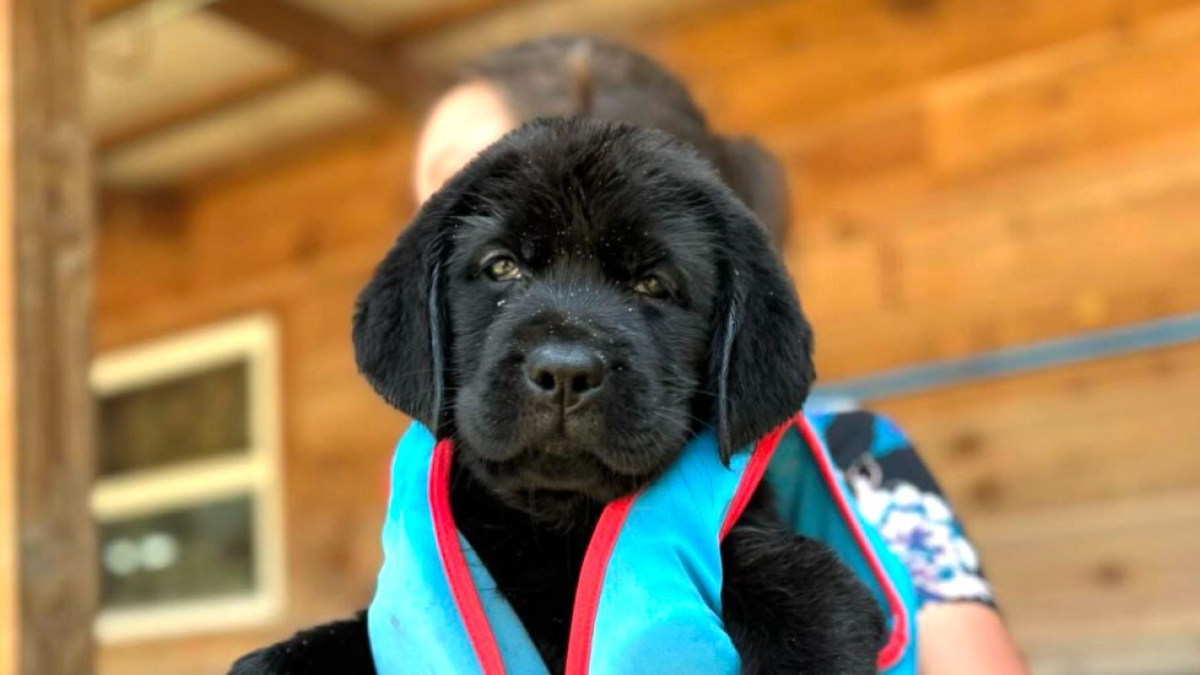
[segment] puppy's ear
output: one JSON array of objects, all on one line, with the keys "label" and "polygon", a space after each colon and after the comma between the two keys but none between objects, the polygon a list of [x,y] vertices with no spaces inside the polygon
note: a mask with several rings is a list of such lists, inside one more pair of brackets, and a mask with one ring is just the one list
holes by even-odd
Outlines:
[{"label": "puppy's ear", "polygon": [[444,302],[445,289],[442,268],[450,247],[453,225],[451,209],[455,199],[448,187],[429,200],[405,230],[377,268],[374,275],[359,295],[353,320],[353,340],[358,368],[377,392],[391,405],[424,424],[437,435],[446,421],[443,414],[447,394],[448,318]]},{"label": "puppy's ear", "polygon": [[727,256],[723,262],[722,279],[723,296],[718,304],[712,358],[717,430],[722,459],[727,463],[734,452],[771,430],[801,409],[815,377],[812,331],[802,312],[791,281],[768,240],[763,228],[745,206],[730,197],[730,203],[720,209]]}]

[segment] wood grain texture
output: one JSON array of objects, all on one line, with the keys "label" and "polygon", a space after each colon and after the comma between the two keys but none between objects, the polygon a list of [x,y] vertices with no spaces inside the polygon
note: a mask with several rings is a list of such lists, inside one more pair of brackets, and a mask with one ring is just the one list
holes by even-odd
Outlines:
[{"label": "wood grain texture", "polygon": [[[1190,132],[1136,150],[1083,159],[1064,168],[1041,168],[1010,174],[990,185],[931,192],[918,205],[863,219],[833,214],[813,221],[812,228],[829,227],[827,232],[801,233],[789,257],[815,322],[825,338],[820,355],[824,376],[833,378],[906,364],[951,357],[1199,309],[1194,222],[1197,184],[1196,137]],[[839,271],[848,278],[843,285],[830,285],[822,280]]]},{"label": "wood grain texture", "polygon": [[83,5],[72,0],[16,1],[12,13],[14,126],[13,229],[15,247],[16,408],[20,602],[20,672],[25,675],[68,675],[93,671],[92,623],[96,592],[95,543],[88,498],[92,474],[92,401],[87,379],[92,327],[92,221],[88,139],[83,117]]},{"label": "wood grain texture", "polygon": [[[16,404],[16,366],[15,331],[12,321],[0,321],[0,675],[15,675],[17,666],[17,652],[20,636],[18,619],[19,615],[17,465]],[[0,102],[0,317],[14,316],[16,302],[15,271],[15,244],[13,234],[15,163],[13,98],[6,95]],[[0,0],[0,91],[10,92],[13,74],[12,49],[12,0]]]},{"label": "wood grain texture", "polygon": [[967,521],[989,515],[1053,511],[1073,504],[1133,499],[1143,495],[1177,493],[1200,483],[1200,418],[1186,413],[1187,403],[1200,401],[1200,344],[1083,364],[880,402],[876,407],[902,421]]},{"label": "wood grain texture", "polygon": [[644,37],[646,47],[691,81],[713,118],[723,126],[759,134],[776,127],[830,119],[858,103],[904,89],[922,86],[927,80],[1097,33],[1119,31],[1177,8],[1191,6],[1190,0],[1069,0],[1053,3],[1034,3],[1016,0],[990,2],[841,0],[777,1],[722,4],[712,12],[681,18],[675,27]]},{"label": "wood grain texture", "polygon": [[[976,518],[974,527],[989,565],[1003,571],[994,575],[994,583],[1018,640],[1031,652],[1054,653],[1082,643],[1107,641],[1128,646],[1139,641],[1180,640],[1200,632],[1200,585],[1193,568],[1200,551],[1200,494],[1187,490],[1131,499],[1117,499],[1094,502],[1085,501],[1051,511],[1032,512],[1009,516]],[[1126,672],[1145,672],[1135,666]]]}]

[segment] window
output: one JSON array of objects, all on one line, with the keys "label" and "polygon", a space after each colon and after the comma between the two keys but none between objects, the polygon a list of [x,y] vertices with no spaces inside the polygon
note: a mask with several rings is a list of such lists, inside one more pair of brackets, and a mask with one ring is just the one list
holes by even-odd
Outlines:
[{"label": "window", "polygon": [[96,631],[102,641],[117,641],[209,630],[223,630],[272,620],[282,607],[284,585],[279,442],[278,340],[274,322],[265,317],[255,317],[100,356],[92,368],[92,383],[97,399],[98,459],[92,506],[97,521],[102,605]]}]

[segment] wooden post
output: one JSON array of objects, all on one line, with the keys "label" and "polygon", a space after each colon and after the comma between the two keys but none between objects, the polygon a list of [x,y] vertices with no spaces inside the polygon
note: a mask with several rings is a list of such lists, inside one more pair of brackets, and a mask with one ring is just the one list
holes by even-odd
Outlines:
[{"label": "wooden post", "polygon": [[12,215],[13,211],[13,123],[11,85],[11,0],[0,0],[0,675],[13,675],[16,666],[18,585],[17,578],[16,513],[17,509],[16,486],[15,332],[10,317],[14,316],[14,261]]},{"label": "wooden post", "polygon": [[0,575],[0,672],[24,675],[74,675],[94,672],[92,626],[96,595],[95,542],[89,503],[93,459],[92,402],[86,379],[92,327],[92,249],[88,138],[83,117],[83,6],[75,0],[0,0],[0,80],[5,90],[1,105],[0,216],[4,219],[0,247],[0,407]]}]

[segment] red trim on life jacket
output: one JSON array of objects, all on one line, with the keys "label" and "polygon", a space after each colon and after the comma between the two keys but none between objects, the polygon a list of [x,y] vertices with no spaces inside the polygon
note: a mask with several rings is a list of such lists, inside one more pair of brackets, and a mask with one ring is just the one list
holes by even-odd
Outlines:
[{"label": "red trim on life jacket", "polygon": [[[610,503],[601,515],[588,547],[581,570],[574,602],[565,675],[584,675],[588,673],[595,622],[607,567],[616,543],[630,509],[639,492]],[[767,436],[759,440],[735,491],[718,537],[722,540],[744,510],[765,473],[775,449],[791,422],[787,422],[775,429]]]},{"label": "red trim on life jacket", "polygon": [[606,570],[617,540],[639,491],[610,503],[605,507],[593,533],[582,564],[574,600],[565,668],[565,675],[585,675],[589,668],[594,626],[600,600]]},{"label": "red trim on life jacket", "polygon": [[837,472],[826,452],[821,451],[823,446],[818,436],[801,412],[792,419],[803,435],[842,516],[850,528],[855,540],[882,589],[895,620],[889,639],[878,655],[877,666],[880,671],[889,669],[896,665],[903,656],[905,647],[909,639],[908,615],[904,603],[869,541],[843,491],[838,489]]},{"label": "red trim on life jacket", "polygon": [[742,514],[765,474],[775,450],[787,429],[791,424],[790,420],[777,427],[759,440],[735,491],[719,533],[719,541],[723,541]]},{"label": "red trim on life jacket", "polygon": [[484,675],[505,675],[505,668],[498,644],[472,578],[452,514],[449,492],[453,448],[451,439],[444,439],[435,446],[429,478],[428,493],[437,549],[456,606]]},{"label": "red trim on life jacket", "polygon": [[[890,669],[902,658],[909,634],[908,617],[904,605],[842,490],[838,489],[836,473],[818,437],[802,414],[797,414],[792,420],[778,427],[758,442],[736,490],[720,530],[721,540],[740,516],[764,475],[773,453],[790,425],[794,424],[803,435],[841,513],[885,595],[895,621],[888,641],[879,653],[877,664],[880,670]],[[450,439],[444,439],[435,446],[429,480],[429,499],[438,552],[454,600],[484,675],[504,675],[506,671],[498,644],[478,594],[465,557],[451,511],[449,489],[453,447]],[[565,671],[566,675],[586,675],[589,667],[594,625],[608,563],[633,502],[640,492],[609,503],[601,515],[585,555],[575,596]]]}]

